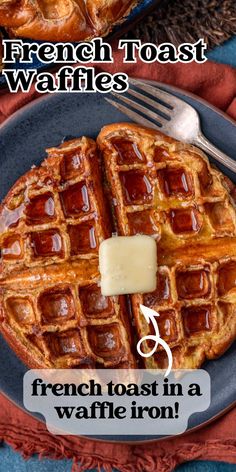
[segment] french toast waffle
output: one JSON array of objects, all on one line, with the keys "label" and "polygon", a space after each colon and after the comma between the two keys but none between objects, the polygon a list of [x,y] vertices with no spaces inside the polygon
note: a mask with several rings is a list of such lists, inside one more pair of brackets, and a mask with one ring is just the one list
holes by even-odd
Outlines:
[{"label": "french toast waffle", "polygon": [[38,40],[57,41],[79,41],[91,39],[100,36],[105,36],[111,29],[113,25],[122,20],[136,3],[136,0],[40,0],[0,0],[0,26],[7,28],[11,36],[20,37],[24,37]]},{"label": "french toast waffle", "polygon": [[[234,199],[235,187],[219,171],[211,167],[205,155],[194,147],[180,143],[158,132],[130,124],[116,124],[105,127],[98,136],[97,145],[101,154],[107,182],[103,182],[95,142],[87,138],[80,138],[48,150],[48,157],[39,168],[34,168],[16,182],[0,207],[0,330],[17,354],[30,367],[115,367],[127,368],[143,365],[135,355],[136,331],[139,338],[152,333],[139,308],[140,303],[159,312],[158,324],[161,336],[172,349],[174,368],[198,368],[204,361],[221,355],[235,339],[236,331],[236,224]],[[153,293],[114,297],[103,297],[99,288],[98,248],[103,239],[110,237],[113,231],[121,235],[148,234],[156,239],[158,260],[157,288]],[[161,346],[152,358],[145,358],[146,368],[166,368],[167,358]],[[146,342],[143,347],[147,351],[154,347]],[[135,328],[130,318],[130,310],[135,322]]]},{"label": "french toast waffle", "polygon": [[101,241],[111,235],[111,228],[101,187],[101,172],[95,142],[86,138],[80,138],[48,150],[48,157],[39,168],[34,168],[17,181],[1,205],[0,214],[0,303],[1,331],[17,354],[30,368],[45,367],[57,368],[96,367],[134,367],[135,361],[130,348],[130,336],[125,297],[103,297],[99,288],[98,248]]},{"label": "french toast waffle", "polygon": [[[153,334],[140,311],[140,303],[157,311],[161,315],[157,319],[161,337],[167,342],[172,351],[174,368],[198,368],[205,359],[212,359],[221,355],[236,337],[236,219],[235,206],[233,198],[234,188],[219,171],[211,167],[205,155],[197,149],[174,140],[155,131],[128,124],[117,124],[104,127],[98,138],[98,145],[102,151],[109,188],[110,203],[114,211],[116,229],[119,235],[149,234],[157,240],[158,263],[157,288],[153,293],[131,295],[132,310],[139,338],[149,334]],[[161,346],[151,358],[145,358],[146,368],[167,368],[167,357]],[[147,352],[153,348],[153,341],[146,341],[142,349]]]}]

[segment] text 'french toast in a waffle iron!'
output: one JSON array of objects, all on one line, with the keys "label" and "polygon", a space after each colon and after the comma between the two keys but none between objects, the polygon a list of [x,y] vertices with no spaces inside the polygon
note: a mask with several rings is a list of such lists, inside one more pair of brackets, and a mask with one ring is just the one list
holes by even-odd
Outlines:
[{"label": "text 'french toast in a waffle iron!'", "polygon": [[[161,336],[168,344],[172,352],[174,368],[198,368],[207,359],[213,359],[223,354],[236,337],[236,219],[233,184],[219,171],[211,167],[205,155],[196,148],[176,141],[156,131],[130,124],[113,124],[103,128],[95,142],[85,137],[73,140],[48,150],[48,156],[39,168],[33,168],[18,180],[3,201],[0,212],[0,298],[1,332],[19,357],[30,367],[72,368],[76,367],[121,368],[142,367],[144,361],[146,368],[166,368],[168,361],[166,353],[160,345],[152,357],[143,359],[136,353],[137,340],[153,332],[141,312],[140,303],[160,313],[157,320]],[[99,266],[99,248],[108,240],[124,237],[129,241],[139,239],[141,234],[155,242],[157,258],[152,264],[155,269],[155,284],[151,291],[126,294],[125,285],[118,294],[107,296],[103,294]],[[136,255],[137,262],[145,260],[146,248],[144,243],[143,251]],[[141,282],[145,271],[139,270],[136,281]],[[143,350],[148,353],[152,347],[147,340]],[[134,254],[131,243],[127,267]]]},{"label": "text 'french toast in a waffle iron!'", "polygon": [[0,26],[4,27],[9,32],[11,37],[23,37],[37,40],[56,41],[81,41],[91,39],[95,37],[107,35],[114,25],[122,21],[136,4],[138,0],[0,0]]}]

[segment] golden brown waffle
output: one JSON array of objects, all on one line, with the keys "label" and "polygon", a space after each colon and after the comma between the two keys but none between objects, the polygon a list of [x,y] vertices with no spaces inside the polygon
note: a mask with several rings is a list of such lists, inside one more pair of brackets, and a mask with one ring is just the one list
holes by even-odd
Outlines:
[{"label": "golden brown waffle", "polygon": [[[219,171],[212,168],[204,154],[191,146],[180,143],[155,131],[128,124],[117,124],[104,127],[98,138],[98,144],[103,154],[109,188],[111,206],[115,211],[116,231],[121,235],[133,235],[138,233],[152,235],[157,240],[158,263],[157,288],[155,292],[147,294],[138,294],[131,297],[133,313],[139,337],[150,334],[149,327],[139,309],[141,303],[159,312],[161,317],[157,318],[161,336],[170,345],[173,356],[173,367],[178,368],[197,368],[207,359],[213,359],[222,354],[236,337],[236,221],[235,204],[230,193],[234,188]],[[145,360],[147,368],[166,368],[167,358],[161,347],[154,356]],[[154,346],[146,344],[146,352]]]},{"label": "golden brown waffle", "polygon": [[101,187],[101,176],[95,141],[85,138],[80,138],[48,150],[48,157],[39,168],[34,168],[17,181],[3,202],[0,208],[0,304],[1,330],[9,343],[21,359],[31,367],[133,367],[135,363],[130,347],[131,343],[125,297],[103,297],[99,288],[98,249],[100,242],[111,235],[110,223]]},{"label": "golden brown waffle", "polygon": [[7,28],[11,35],[18,37],[25,37],[39,40],[58,41],[80,41],[106,35],[111,29],[114,24],[121,21],[129,12],[136,3],[137,0],[51,0],[0,0],[0,26]]}]

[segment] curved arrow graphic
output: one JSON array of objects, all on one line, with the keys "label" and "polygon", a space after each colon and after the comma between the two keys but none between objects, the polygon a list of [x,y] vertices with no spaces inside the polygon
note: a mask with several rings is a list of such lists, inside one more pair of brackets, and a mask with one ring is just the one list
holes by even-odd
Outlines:
[{"label": "curved arrow graphic", "polygon": [[[151,334],[143,337],[139,341],[137,345],[137,350],[140,356],[147,358],[152,356],[157,349],[159,344],[164,348],[167,354],[168,360],[168,367],[166,371],[165,376],[166,377],[168,376],[171,370],[173,362],[172,354],[171,350],[168,345],[160,336],[158,324],[156,318],[160,314],[154,310],[147,307],[141,304],[140,305],[140,309],[144,316],[148,324],[152,323],[154,330],[155,334]],[[153,349],[148,352],[144,352],[140,349],[143,342],[148,341],[146,340],[150,340],[155,343]]]}]

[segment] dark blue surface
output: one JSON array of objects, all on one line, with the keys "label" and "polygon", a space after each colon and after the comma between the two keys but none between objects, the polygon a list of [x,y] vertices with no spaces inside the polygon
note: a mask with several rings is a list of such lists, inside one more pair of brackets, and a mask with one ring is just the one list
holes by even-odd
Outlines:
[{"label": "dark blue surface", "polygon": [[[8,446],[4,445],[0,450],[0,472],[71,472],[72,462],[71,460],[62,460],[58,461],[47,459],[39,459],[35,456],[26,461],[22,458],[20,454],[15,452]],[[190,461],[176,468],[174,472],[236,472],[236,465],[218,462],[202,461]],[[86,472],[98,472],[94,468]],[[119,472],[114,469],[113,472]],[[104,472],[102,469],[100,472]]]},{"label": "dark blue surface", "polygon": [[224,462],[199,461],[191,461],[176,468],[175,472],[235,472],[236,468],[236,465],[232,464],[228,464]]},{"label": "dark blue surface", "polygon": [[235,36],[223,44],[215,48],[210,52],[208,54],[208,58],[213,61],[221,63],[230,65],[236,67],[236,36]]},{"label": "dark blue surface", "polygon": [[22,457],[19,453],[14,451],[8,446],[4,445],[3,447],[0,447],[0,472],[71,472],[72,460],[66,460],[58,461],[46,459],[39,460],[37,456],[35,456],[26,461]]}]

